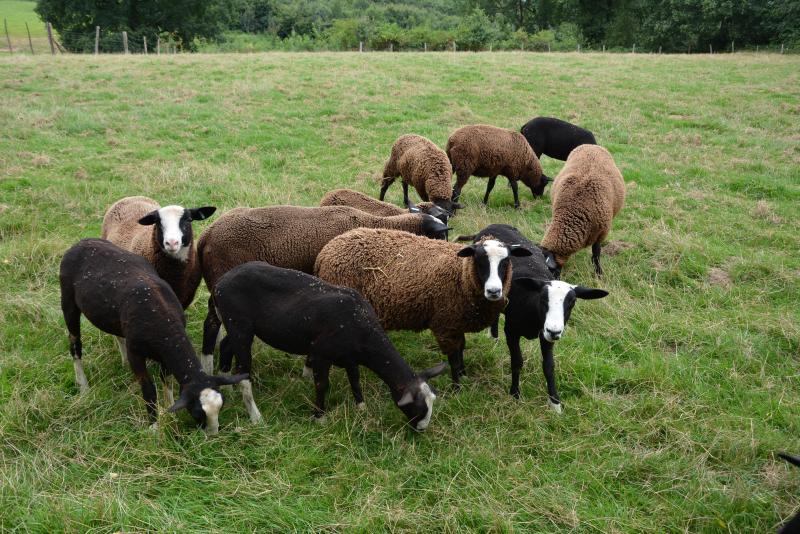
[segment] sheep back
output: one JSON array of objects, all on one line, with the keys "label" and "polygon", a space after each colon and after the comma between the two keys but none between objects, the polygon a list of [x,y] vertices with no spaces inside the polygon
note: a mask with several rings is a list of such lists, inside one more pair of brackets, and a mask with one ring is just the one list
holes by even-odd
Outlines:
[{"label": "sheep back", "polygon": [[423,201],[430,201],[436,203],[451,200],[452,190],[451,186],[452,174],[452,168],[446,153],[436,146],[433,142],[426,138],[418,135],[408,134],[397,139],[393,145],[390,157],[384,167],[384,176],[402,176],[403,181],[413,186]]},{"label": "sheep back", "polygon": [[603,147],[596,145],[580,145],[571,152],[562,170],[557,176],[551,192],[552,220],[540,245],[553,252],[560,266],[573,253],[604,239],[610,230],[613,219],[623,206],[625,197],[625,186],[623,178],[610,153]]},{"label": "sheep back", "polygon": [[155,263],[155,251],[159,249],[153,240],[153,227],[138,224],[139,219],[151,212],[157,210],[161,207],[155,200],[142,196],[133,196],[124,198],[114,203],[107,211],[104,216],[102,225],[101,238],[110,241],[121,248],[147,258],[151,263]]}]

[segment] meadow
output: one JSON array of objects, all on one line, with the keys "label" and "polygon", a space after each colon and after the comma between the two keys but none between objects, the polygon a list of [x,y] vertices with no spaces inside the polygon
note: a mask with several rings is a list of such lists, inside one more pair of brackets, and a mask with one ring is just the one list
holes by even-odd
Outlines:
[{"label": "meadow", "polygon": [[[800,224],[800,58],[775,55],[678,56],[520,53],[292,54],[95,56],[12,56],[0,60],[0,531],[32,532],[434,531],[439,532],[770,532],[800,506],[800,474],[775,456],[776,451],[800,452]],[[315,205],[330,188],[351,187],[377,196],[382,165],[396,136],[413,131],[444,147],[449,133],[463,124],[488,123],[515,129],[537,114],[561,117],[591,129],[614,156],[627,181],[627,203],[615,221],[603,259],[605,277],[596,279],[586,249],[570,259],[561,279],[610,291],[607,299],[580,302],[554,354],[564,414],[548,411],[538,343],[525,341],[521,400],[509,397],[510,365],[504,338],[497,343],[482,332],[468,335],[464,389],[454,395],[447,375],[433,380],[440,393],[429,430],[421,435],[409,429],[377,376],[363,372],[366,412],[356,412],[343,370],[333,370],[327,425],[311,421],[313,385],[301,377],[302,361],[255,343],[254,392],[265,422],[251,426],[237,390],[227,395],[219,435],[210,439],[193,427],[187,414],[161,414],[158,434],[149,433],[139,387],[120,360],[114,340],[83,321],[84,360],[91,391],[78,395],[59,304],[58,267],[62,253],[80,238],[98,236],[105,209],[122,196],[145,194],[165,204],[216,205],[221,213],[234,207],[279,204]],[[522,186],[520,211],[513,210],[511,191],[501,178],[486,208],[480,203],[486,180],[474,177],[463,190],[466,207],[452,221],[456,234],[471,233],[494,221],[514,224],[536,242],[550,217],[549,193],[537,200]],[[414,368],[424,368],[443,360],[430,333],[393,332],[390,337]],[[190,335],[199,349],[207,292],[203,286],[188,313]],[[554,177],[563,163],[543,157],[544,172]],[[398,203],[403,193],[396,182],[386,199]]]}]

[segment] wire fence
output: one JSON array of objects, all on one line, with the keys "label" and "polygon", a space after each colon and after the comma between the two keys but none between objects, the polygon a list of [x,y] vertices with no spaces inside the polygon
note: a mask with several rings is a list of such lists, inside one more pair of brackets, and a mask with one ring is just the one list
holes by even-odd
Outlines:
[{"label": "wire fence", "polygon": [[[56,32],[50,23],[44,23],[46,37],[40,37],[41,31],[36,28],[32,37],[31,28],[26,22],[27,36],[10,36],[7,22],[4,18],[4,38],[0,44],[0,54],[64,54],[68,53],[89,54],[172,54],[185,51],[178,40],[169,34],[162,34],[104,30],[98,25],[93,32],[79,31],[68,31]],[[645,54],[662,54],[661,46],[656,49],[637,48],[636,44],[629,48],[616,47],[607,49],[605,45],[590,47],[578,45],[574,48],[552,47],[550,43],[529,43],[520,46],[519,50],[529,52],[597,52]],[[734,41],[723,49],[716,49],[710,44],[707,49],[702,47],[687,47],[686,54],[704,53],[711,54],[745,52],[754,53],[797,53],[784,45],[757,45],[737,49]],[[362,42],[356,47],[345,51],[374,52],[426,52],[435,50],[424,42],[422,46],[395,46],[392,42],[381,48],[368,47]],[[249,46],[240,50],[235,46],[218,46],[204,47],[203,51],[216,52],[288,51],[295,48],[281,46],[275,43],[264,43],[270,45],[260,50]],[[465,51],[457,42],[449,41],[440,50],[455,52]],[[298,49],[312,51],[343,51],[343,50],[311,45],[307,47],[302,46]],[[490,46],[485,52],[497,51]]]}]

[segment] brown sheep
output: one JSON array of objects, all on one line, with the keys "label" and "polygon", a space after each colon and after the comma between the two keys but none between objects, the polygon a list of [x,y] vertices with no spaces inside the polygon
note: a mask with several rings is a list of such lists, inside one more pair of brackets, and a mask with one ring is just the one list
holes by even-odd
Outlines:
[{"label": "brown sheep", "polygon": [[520,207],[517,181],[521,181],[531,189],[534,196],[541,196],[548,181],[546,177],[542,178],[542,171],[539,161],[524,136],[518,132],[487,125],[467,125],[455,131],[448,140],[446,151],[448,157],[457,176],[457,180],[452,193],[453,202],[459,199],[463,187],[471,175],[489,178],[483,201],[485,205],[498,175],[507,176],[513,193],[515,209]]},{"label": "brown sheep", "polygon": [[429,240],[403,232],[360,228],[346,233],[331,240],[318,255],[314,271],[321,279],[333,284],[351,287],[365,297],[375,309],[382,327],[387,330],[432,330],[442,352],[447,355],[454,384],[458,385],[464,371],[463,356],[465,333],[479,331],[493,324],[506,304],[512,272],[509,256],[523,256],[532,254],[527,249],[488,238],[467,247],[454,243]]},{"label": "brown sheep", "polygon": [[409,184],[413,186],[423,201],[430,201],[451,214],[462,205],[452,202],[451,191],[452,169],[447,155],[432,142],[425,137],[410,134],[399,137],[393,145],[390,156],[384,167],[383,178],[380,193],[380,201],[384,200],[386,191],[398,176],[402,177],[404,200],[405,205],[409,205],[408,188]]},{"label": "brown sheep", "polygon": [[336,189],[325,194],[320,202],[320,206],[336,206],[341,205],[353,207],[374,215],[387,216],[400,215],[406,213],[425,213],[435,217],[447,225],[450,213],[430,202],[422,202],[416,205],[409,201],[407,211],[392,204],[375,199],[363,193],[349,189]]},{"label": "brown sheep", "polygon": [[572,254],[585,247],[592,245],[592,260],[598,277],[603,273],[599,260],[602,242],[610,231],[613,219],[623,206],[625,197],[625,186],[622,175],[609,152],[601,146],[586,144],[575,148],[570,154],[565,165],[557,176],[551,192],[552,220],[541,243],[548,267],[558,275],[564,264]]},{"label": "brown sheep", "polygon": [[194,297],[200,281],[201,273],[194,242],[191,221],[209,218],[214,212],[216,207],[205,207],[188,209],[175,205],[161,207],[156,201],[144,196],[125,197],[113,204],[106,212],[103,220],[101,237],[110,241],[123,249],[145,257],[156,269],[158,275],[170,285],[184,309],[188,308]]},{"label": "brown sheep", "polygon": [[[446,238],[447,227],[437,219],[427,214],[405,214],[387,217],[376,216],[348,206],[310,207],[282,206],[272,206],[261,208],[237,208],[225,213],[204,231],[198,242],[198,250],[203,278],[210,292],[214,290],[217,280],[233,267],[249,261],[263,261],[275,266],[312,273],[316,256],[326,243],[336,236],[355,228],[364,227],[391,228],[435,238]],[[205,369],[210,372],[213,361],[213,353],[220,327],[220,323],[209,298],[209,310],[204,327],[202,361]]]}]

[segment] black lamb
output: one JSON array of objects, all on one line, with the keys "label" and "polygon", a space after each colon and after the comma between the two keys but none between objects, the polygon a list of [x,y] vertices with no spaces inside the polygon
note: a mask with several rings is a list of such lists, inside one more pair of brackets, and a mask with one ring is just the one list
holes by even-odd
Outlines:
[{"label": "black lamb", "polygon": [[[308,364],[312,368],[316,391],[315,417],[321,418],[325,411],[325,397],[329,384],[329,372],[332,365],[345,368],[357,405],[363,405],[358,366],[362,365],[372,370],[386,383],[396,404],[405,414],[414,428],[421,431],[426,429],[430,421],[435,394],[425,380],[443,373],[447,366],[443,363],[423,372],[415,373],[404,360],[383,331],[371,305],[355,290],[329,284],[313,276],[294,270],[276,267],[264,262],[252,261],[233,268],[220,278],[213,291],[213,301],[228,334],[220,345],[220,367],[223,372],[229,371],[235,355],[237,372],[249,373],[251,366],[251,347],[255,336],[276,349],[293,354],[306,355]],[[252,421],[258,421],[261,417],[251,397],[243,396]]]},{"label": "black lamb", "polygon": [[[520,131],[532,148],[537,158],[541,159],[542,154],[558,160],[565,161],[573,149],[582,144],[597,144],[592,132],[571,123],[552,117],[536,117],[525,124]],[[547,183],[553,180],[543,175],[541,193]]]}]

